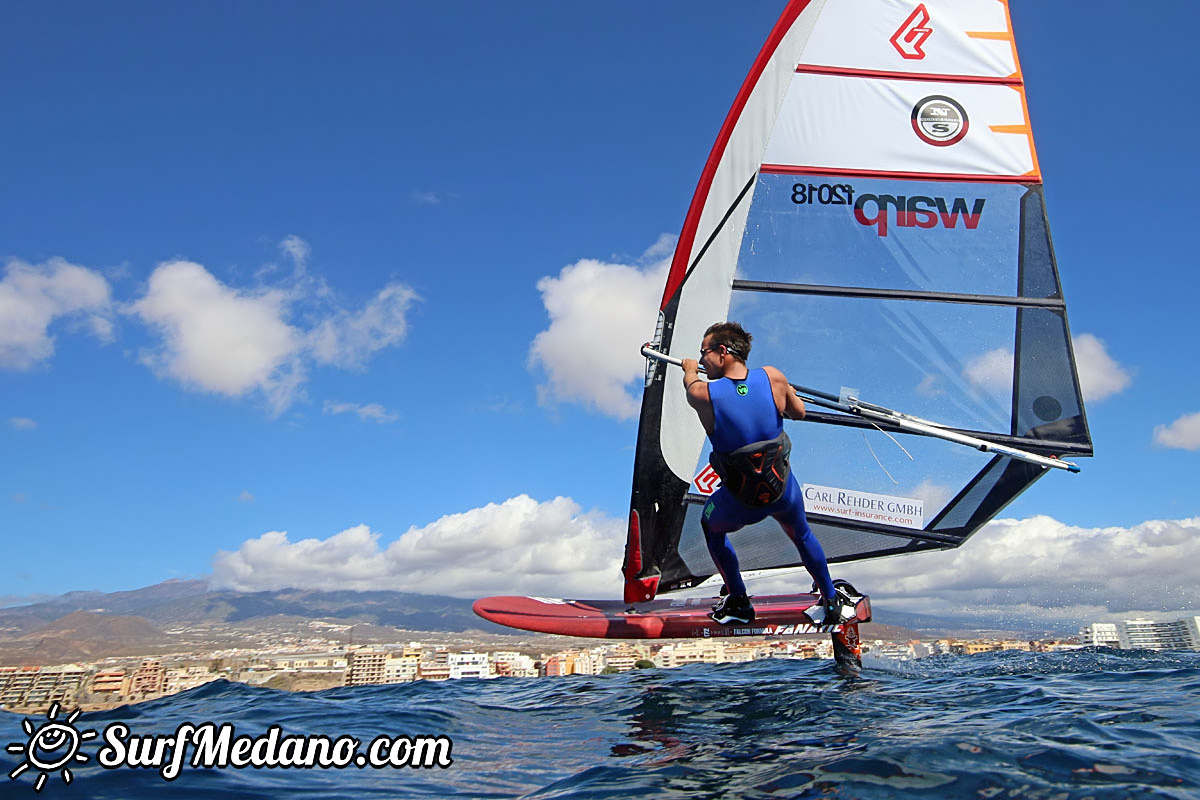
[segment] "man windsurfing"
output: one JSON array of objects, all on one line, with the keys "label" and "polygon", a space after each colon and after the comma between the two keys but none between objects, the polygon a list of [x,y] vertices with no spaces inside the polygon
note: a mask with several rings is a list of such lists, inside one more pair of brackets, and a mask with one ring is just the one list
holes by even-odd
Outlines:
[{"label": "man windsurfing", "polygon": [[[798,549],[801,559],[821,594],[821,606],[808,612],[815,624],[830,625],[842,623],[841,608],[822,547],[807,522],[800,487],[789,467],[790,442],[783,428],[783,418],[803,419],[806,408],[781,371],[769,365],[751,371],[746,364],[753,337],[736,322],[718,322],[707,328],[701,344],[700,360],[682,359],[683,377],[688,404],[695,410],[714,448],[710,461],[723,483],[709,498],[700,519],[709,552],[723,579],[727,593],[709,615],[720,624],[751,623],[755,613],[741,576],[738,559],[727,535],[770,516],[776,520]],[[701,363],[709,380],[698,375]]]}]

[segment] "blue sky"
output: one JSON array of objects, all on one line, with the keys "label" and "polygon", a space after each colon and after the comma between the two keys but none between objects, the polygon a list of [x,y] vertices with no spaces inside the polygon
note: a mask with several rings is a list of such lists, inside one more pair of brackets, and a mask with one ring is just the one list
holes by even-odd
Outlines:
[{"label": "blue sky", "polygon": [[[234,588],[340,585],[471,595],[516,592],[616,596],[636,430],[638,343],[650,337],[665,260],[723,116],[783,3],[654,2],[556,3],[25,4],[7,9],[0,33],[0,177],[0,530],[7,557],[0,566],[0,597],[9,601],[79,589],[124,590],[175,578],[216,576]],[[934,610],[946,602],[1060,605],[1086,616],[1200,607],[1196,583],[1200,386],[1195,367],[1197,264],[1186,208],[1198,172],[1190,141],[1198,113],[1191,12],[1177,7],[1013,0],[1011,6],[1073,334],[1088,338],[1089,419],[1097,452],[1080,475],[1049,475],[960,551],[907,564],[895,559],[844,571],[911,610]]]}]

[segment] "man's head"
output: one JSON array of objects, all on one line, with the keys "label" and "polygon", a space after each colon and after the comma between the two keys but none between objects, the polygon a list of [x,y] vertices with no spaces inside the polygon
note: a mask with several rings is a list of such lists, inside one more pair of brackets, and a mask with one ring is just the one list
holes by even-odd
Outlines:
[{"label": "man's head", "polygon": [[734,362],[744,364],[748,357],[751,347],[752,336],[736,322],[720,322],[712,325],[705,331],[701,346],[700,362],[704,364],[710,376],[722,374]]}]

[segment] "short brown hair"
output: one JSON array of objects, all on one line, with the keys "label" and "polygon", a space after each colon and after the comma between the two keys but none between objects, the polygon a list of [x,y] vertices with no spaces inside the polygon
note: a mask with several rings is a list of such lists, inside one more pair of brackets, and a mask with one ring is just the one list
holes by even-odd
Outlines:
[{"label": "short brown hair", "polygon": [[736,322],[729,321],[715,323],[709,326],[704,334],[705,338],[712,335],[711,346],[724,345],[729,353],[744,363],[747,361],[751,349],[752,335]]}]

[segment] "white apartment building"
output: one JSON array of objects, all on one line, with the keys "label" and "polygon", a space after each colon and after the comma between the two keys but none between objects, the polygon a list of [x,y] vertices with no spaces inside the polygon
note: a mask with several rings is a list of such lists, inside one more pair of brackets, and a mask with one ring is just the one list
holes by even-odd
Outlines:
[{"label": "white apartment building", "polygon": [[1177,650],[1198,649],[1196,640],[1190,635],[1187,620],[1179,620],[1172,622],[1158,622],[1142,619],[1124,620],[1118,624],[1118,632],[1121,649]]},{"label": "white apartment building", "polygon": [[1190,649],[1195,650],[1200,650],[1200,616],[1192,616],[1182,620],[1186,628],[1190,642]]},{"label": "white apartment building", "polygon": [[490,669],[489,659],[487,653],[462,652],[464,653],[448,653],[449,679],[472,678],[488,678],[492,677]]},{"label": "white apartment building", "polygon": [[653,660],[656,666],[662,668],[672,668],[694,663],[721,663],[726,660],[725,645],[724,641],[700,640],[695,642],[684,642],[665,645],[658,651]]},{"label": "white apartment building", "polygon": [[48,706],[51,702],[69,703],[71,698],[81,689],[88,674],[87,670],[75,663],[57,666],[35,667],[0,667],[0,708],[43,705]]},{"label": "white apartment building", "polygon": [[492,674],[498,677],[502,676],[513,677],[538,677],[538,672],[535,659],[517,652],[505,651],[492,653]]},{"label": "white apartment building", "polygon": [[1080,632],[1080,638],[1085,646],[1107,646],[1125,649],[1174,650],[1200,650],[1200,615],[1172,621],[1159,621],[1144,619],[1129,619],[1113,623],[1091,623]]},{"label": "white apartment building", "polygon": [[347,657],[345,653],[333,652],[329,653],[308,653],[292,654],[273,657],[269,661],[271,668],[280,671],[331,672],[344,671],[347,667]]},{"label": "white apartment building", "polygon": [[1080,634],[1081,639],[1086,645],[1097,646],[1106,646],[1116,648],[1121,647],[1118,627],[1117,623],[1094,623],[1084,628]]},{"label": "white apartment building", "polygon": [[607,654],[604,660],[605,664],[604,668],[612,671],[621,672],[631,671],[636,668],[636,664],[639,659],[635,656],[627,654]]},{"label": "white apartment building", "polygon": [[384,664],[384,682],[389,683],[399,683],[416,681],[419,669],[420,661],[420,654],[407,652],[398,656],[394,655],[389,655]]}]

